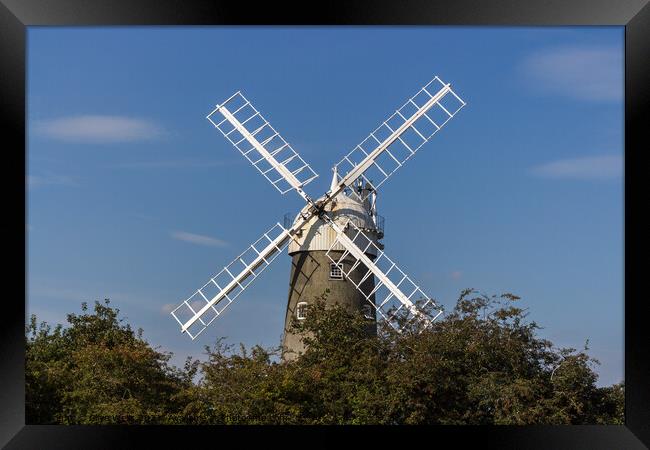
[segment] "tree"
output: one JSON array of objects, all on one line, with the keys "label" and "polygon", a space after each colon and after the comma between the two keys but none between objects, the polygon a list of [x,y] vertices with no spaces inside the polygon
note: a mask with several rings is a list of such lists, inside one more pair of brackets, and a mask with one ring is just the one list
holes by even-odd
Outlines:
[{"label": "tree", "polygon": [[537,337],[538,324],[526,321],[525,311],[513,305],[519,298],[510,294],[488,297],[467,289],[461,295],[453,311],[429,330],[397,336],[393,341],[386,377],[391,387],[391,401],[385,409],[387,423],[494,424],[550,424],[615,423],[611,407],[603,408],[603,391],[595,386],[597,376],[592,368],[597,361],[574,349],[556,349],[551,342]]},{"label": "tree", "polygon": [[539,325],[527,319],[527,312],[516,306],[519,297],[509,294],[490,297],[465,289],[453,310],[425,329],[421,323],[413,323],[400,334],[381,323],[377,335],[368,332],[369,319],[338,306],[325,306],[326,294],[312,302],[306,319],[291,324],[308,346],[304,355],[290,362],[279,362],[280,348],[241,347],[236,351],[219,338],[213,347],[207,346],[205,361],[188,360],[182,370],[168,365],[170,355],[157,351],[118,319],[118,310],[97,302],[93,314],[68,315],[68,327],[37,325],[34,316],[28,328],[27,375],[28,423],[157,423],[218,424],[623,424],[624,384],[597,388],[594,367],[598,362],[588,356],[588,349],[558,348],[538,335]]},{"label": "tree", "polygon": [[174,402],[181,389],[191,384],[192,368],[188,367],[183,371],[170,367],[168,361],[171,355],[157,352],[142,337],[142,329],[135,334],[130,326],[118,318],[119,310],[111,308],[107,299],[104,304],[95,301],[94,314],[88,314],[86,303],[82,304],[83,315],[67,314],[68,328],[58,325],[53,329],[44,322],[37,327],[36,317],[32,316],[27,332],[26,371],[27,423],[99,424],[118,423],[160,423],[165,421],[169,412],[180,407]]}]

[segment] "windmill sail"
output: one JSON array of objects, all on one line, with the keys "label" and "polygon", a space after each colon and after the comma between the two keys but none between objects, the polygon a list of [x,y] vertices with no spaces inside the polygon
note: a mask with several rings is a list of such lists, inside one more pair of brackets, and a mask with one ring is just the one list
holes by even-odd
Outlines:
[{"label": "windmill sail", "polygon": [[410,158],[423,145],[463,108],[466,104],[451,88],[436,76],[390,116],[364,140],[345,156],[336,166],[339,173],[345,173],[340,184],[345,187],[351,186],[360,176],[376,188],[381,185]]},{"label": "windmill sail", "polygon": [[291,236],[291,231],[284,228],[277,223],[229,264],[171,312],[171,314],[181,326],[181,331],[186,332],[193,340],[224,311],[277,256],[287,245]]},{"label": "windmill sail", "polygon": [[[317,215],[336,231],[336,237],[326,254],[333,263],[339,264],[344,274],[390,325],[399,330],[415,320],[427,326],[443,312],[355,223],[350,222],[343,228],[331,219],[325,207],[358,180],[365,180],[363,192],[370,193],[380,186],[422,146],[464,107],[465,103],[448,85],[436,77],[421,89],[339,162],[334,170],[345,174],[339,181],[336,176],[330,191],[315,202],[302,189],[318,176],[311,167],[271,125],[239,90],[209,113],[206,117],[264,177],[282,194],[294,189],[309,205],[289,229],[276,224],[244,252],[174,309],[171,314],[186,333],[193,339],[205,330],[270,264],[304,226]],[[361,286],[368,277],[375,277],[376,283],[372,292],[364,292]],[[349,273],[363,270],[361,279],[357,284]]]},{"label": "windmill sail", "polygon": [[[341,268],[348,281],[354,284],[357,289],[376,309],[380,316],[397,331],[401,331],[405,327],[417,320],[427,328],[442,313],[442,309],[413,282],[354,222],[349,221],[344,228],[330,220],[330,224],[337,233],[337,237],[326,253],[327,257]],[[366,278],[375,276],[375,288],[367,293],[362,287]],[[361,277],[357,283],[350,274],[359,268],[363,271]],[[340,248],[340,244],[347,250],[342,253],[334,248]],[[372,260],[366,254],[377,254]]]},{"label": "windmill sail", "polygon": [[302,188],[318,176],[302,158],[271,125],[251,103],[238,91],[207,115],[207,118],[274,187],[283,194],[293,189],[302,194]]}]

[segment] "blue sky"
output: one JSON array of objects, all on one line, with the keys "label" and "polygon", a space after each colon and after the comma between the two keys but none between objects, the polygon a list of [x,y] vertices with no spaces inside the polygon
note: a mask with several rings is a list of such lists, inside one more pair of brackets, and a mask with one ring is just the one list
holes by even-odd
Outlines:
[{"label": "blue sky", "polygon": [[274,28],[270,27],[30,28],[28,32],[28,312],[50,322],[65,322],[65,313],[80,311],[80,303],[109,297],[134,327],[142,327],[149,342],[176,353],[175,362],[198,354],[219,335],[234,343],[274,345],[280,342],[288,288],[289,256],[281,257],[195,342],[183,335],[168,312],[287,213],[303,206],[297,194],[280,195],[204,118],[215,105],[240,89],[320,175],[306,190],[316,198],[329,187],[332,166],[435,74],[448,82],[469,105],[381,187],[377,208],[386,219],[386,253],[449,310],[463,288],[472,287],[488,294],[516,293],[546,337],[561,346],[582,347],[589,338],[590,353],[601,361],[599,385],[623,380],[623,27],[540,28],[434,27]]}]

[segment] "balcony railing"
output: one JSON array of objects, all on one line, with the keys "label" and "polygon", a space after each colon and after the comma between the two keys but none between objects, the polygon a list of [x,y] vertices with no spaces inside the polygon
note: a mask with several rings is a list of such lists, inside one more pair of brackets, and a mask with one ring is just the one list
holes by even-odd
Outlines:
[{"label": "balcony railing", "polygon": [[[376,229],[379,239],[383,238],[384,234],[385,219],[384,216],[377,214],[376,217]],[[288,229],[292,226],[297,213],[293,212],[286,212],[283,217],[283,226]]]}]

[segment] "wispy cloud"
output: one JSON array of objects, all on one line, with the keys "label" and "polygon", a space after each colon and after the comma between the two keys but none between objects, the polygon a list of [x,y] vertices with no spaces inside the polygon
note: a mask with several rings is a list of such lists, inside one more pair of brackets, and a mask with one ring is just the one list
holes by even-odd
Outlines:
[{"label": "wispy cloud", "polygon": [[613,179],[622,176],[623,170],[623,160],[622,156],[616,155],[605,155],[601,156],[585,157],[578,158],[557,160],[537,166],[532,168],[532,173],[540,177],[570,179],[597,180]]},{"label": "wispy cloud", "polygon": [[45,186],[55,185],[66,186],[78,186],[78,183],[74,181],[71,177],[60,175],[50,174],[45,175],[26,175],[26,184],[29,189],[33,189]]},{"label": "wispy cloud", "polygon": [[112,165],[113,168],[138,169],[143,169],[170,168],[174,169],[179,168],[206,168],[222,166],[229,163],[222,161],[207,161],[186,159],[184,160],[171,160],[149,161],[145,161],[121,163]]},{"label": "wispy cloud", "polygon": [[582,100],[601,101],[620,101],[623,97],[623,49],[615,47],[589,46],[552,48],[540,51],[531,55],[522,62],[521,69],[525,77],[531,82],[536,90]]},{"label": "wispy cloud", "polygon": [[161,312],[164,314],[168,314],[178,306],[172,303],[166,303],[168,304],[164,304],[161,308]]},{"label": "wispy cloud", "polygon": [[[160,312],[163,314],[170,314],[179,304],[170,303],[166,303],[161,307]],[[189,303],[194,311],[199,311],[206,303],[202,301],[196,300]],[[183,320],[183,316],[190,313],[190,308],[184,307],[179,309],[177,313],[180,320]],[[189,319],[189,317],[186,318]]]},{"label": "wispy cloud", "polygon": [[450,273],[450,278],[457,281],[458,280],[460,280],[462,276],[462,272],[457,270]]},{"label": "wispy cloud", "polygon": [[100,115],[78,115],[53,119],[36,121],[34,125],[34,130],[36,134],[54,139],[68,142],[91,143],[108,143],[129,142],[156,139],[164,135],[164,130],[157,124],[147,119],[122,116]]},{"label": "wispy cloud", "polygon": [[171,233],[172,238],[183,241],[199,245],[221,247],[227,246],[229,244],[222,240],[207,236],[190,233],[182,231],[175,231]]}]

